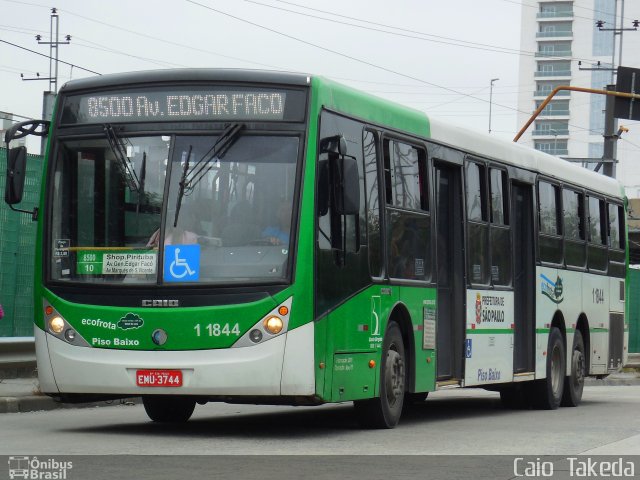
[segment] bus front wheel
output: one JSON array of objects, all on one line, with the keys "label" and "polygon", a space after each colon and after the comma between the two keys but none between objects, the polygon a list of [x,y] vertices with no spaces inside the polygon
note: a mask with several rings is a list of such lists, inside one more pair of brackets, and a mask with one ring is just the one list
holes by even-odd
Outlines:
[{"label": "bus front wheel", "polygon": [[388,328],[384,339],[380,371],[380,382],[379,397],[354,402],[355,411],[360,424],[368,428],[393,428],[398,424],[402,411],[406,388],[406,361],[404,345],[400,329],[397,323],[391,322]]},{"label": "bus front wheel", "polygon": [[566,372],[566,359],[564,341],[560,330],[556,327],[552,327],[549,335],[546,359],[546,378],[534,382],[532,388],[532,400],[535,408],[553,410],[559,407],[563,396],[564,384]]},{"label": "bus front wheel", "polygon": [[581,401],[584,385],[584,380],[586,373],[586,361],[584,341],[580,331],[576,330],[574,334],[573,345],[571,359],[571,371],[569,376],[565,377],[564,390],[561,406],[577,407]]},{"label": "bus front wheel", "polygon": [[195,407],[196,401],[187,397],[158,396],[143,397],[143,406],[149,418],[154,422],[167,423],[182,423],[187,422],[193,413]]}]

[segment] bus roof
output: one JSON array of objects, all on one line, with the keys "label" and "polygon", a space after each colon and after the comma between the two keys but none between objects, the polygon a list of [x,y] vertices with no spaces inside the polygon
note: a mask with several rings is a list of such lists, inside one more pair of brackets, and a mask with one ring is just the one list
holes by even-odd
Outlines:
[{"label": "bus roof", "polygon": [[431,119],[431,125],[432,139],[472,153],[493,159],[498,159],[508,164],[525,168],[539,173],[559,181],[585,187],[600,193],[619,198],[624,196],[622,185],[615,179],[594,172],[570,162],[523,145],[498,139],[485,134],[468,130],[442,122],[438,120]]},{"label": "bus roof", "polygon": [[559,181],[585,187],[596,192],[619,198],[624,196],[622,185],[615,179],[599,174],[567,161],[523,145],[503,140],[434,119],[422,112],[354,89],[321,77],[314,77],[312,84],[319,86],[319,96],[323,106],[383,125],[392,125],[394,129],[429,138],[437,142],[483,157],[497,160],[542,174]]},{"label": "bus roof", "polygon": [[310,76],[305,74],[275,71],[236,69],[195,69],[178,69],[156,70],[108,74],[69,81],[60,89],[60,93],[68,94],[79,90],[100,89],[118,86],[157,83],[188,82],[195,83],[217,81],[223,82],[262,83],[284,84],[302,86],[309,86]]}]

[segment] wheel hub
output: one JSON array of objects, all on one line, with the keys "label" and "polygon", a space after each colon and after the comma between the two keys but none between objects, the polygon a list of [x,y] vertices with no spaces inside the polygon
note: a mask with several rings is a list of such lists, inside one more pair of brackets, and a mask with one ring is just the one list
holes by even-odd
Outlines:
[{"label": "wheel hub", "polygon": [[387,356],[385,378],[386,394],[389,405],[393,406],[404,396],[404,380],[405,376],[404,371],[404,363],[401,355],[396,350],[389,350]]},{"label": "wheel hub", "polygon": [[583,353],[578,350],[574,350],[572,359],[573,365],[573,370],[575,373],[573,377],[574,387],[580,388],[584,384],[585,368],[585,358]]},{"label": "wheel hub", "polygon": [[562,367],[561,350],[562,349],[555,347],[552,352],[551,363],[551,383],[553,392],[556,397],[559,396],[560,389],[563,381],[564,374],[561,370]]}]

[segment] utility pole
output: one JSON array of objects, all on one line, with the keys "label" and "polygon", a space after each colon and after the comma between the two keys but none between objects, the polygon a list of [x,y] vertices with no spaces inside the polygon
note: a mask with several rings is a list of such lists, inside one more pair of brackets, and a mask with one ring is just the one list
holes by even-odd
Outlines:
[{"label": "utility pole", "polygon": [[494,82],[499,80],[499,78],[494,78],[490,80],[490,89],[489,110],[489,121],[488,132],[490,135],[491,131],[491,126],[492,106],[492,100],[493,88]]},{"label": "utility pole", "polygon": [[[39,44],[49,45],[49,77],[41,77],[38,72],[36,78],[24,78],[23,73],[21,76],[23,81],[44,80],[49,80],[49,90],[43,93],[43,101],[42,118],[45,120],[51,120],[57,92],[58,76],[58,63],[59,45],[69,44],[71,39],[71,35],[66,35],[63,42],[59,41],[59,18],[56,7],[51,9],[50,22],[50,34],[49,41],[42,41],[42,35],[37,35],[35,37]],[[46,138],[43,137],[41,143],[41,154],[45,154]]]},{"label": "utility pole", "polygon": [[[603,174],[607,176],[615,178],[616,176],[616,165],[617,143],[618,137],[616,134],[617,120],[614,116],[614,107],[615,97],[608,95],[606,96],[605,113],[604,137],[603,158]],[[616,85],[607,85],[605,90],[612,91],[616,91]]]}]

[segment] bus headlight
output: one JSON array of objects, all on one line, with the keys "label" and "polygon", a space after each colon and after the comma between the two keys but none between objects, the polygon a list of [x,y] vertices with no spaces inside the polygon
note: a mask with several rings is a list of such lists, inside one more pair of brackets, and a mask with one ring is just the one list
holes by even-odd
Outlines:
[{"label": "bus headlight", "polygon": [[258,345],[287,332],[288,328],[290,312],[292,303],[292,297],[290,297],[268,313],[257,322],[241,337],[234,343],[233,347],[248,347]]},{"label": "bus headlight", "polygon": [[71,345],[82,347],[91,347],[88,343],[74,327],[68,323],[58,311],[51,305],[47,301],[43,299],[44,325],[46,331],[53,336]]},{"label": "bus headlight", "polygon": [[58,334],[62,333],[65,327],[65,323],[63,319],[59,316],[53,316],[49,321],[49,328],[53,333]]},{"label": "bus headlight", "polygon": [[282,331],[284,325],[283,321],[280,317],[276,316],[269,316],[263,323],[264,327],[267,331],[273,335],[276,335]]}]

